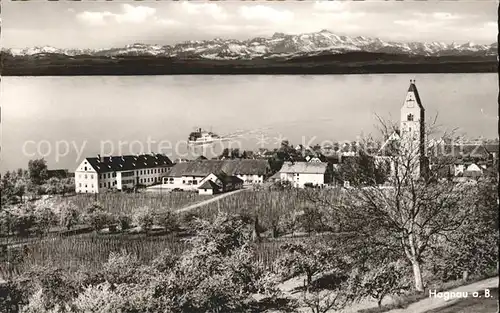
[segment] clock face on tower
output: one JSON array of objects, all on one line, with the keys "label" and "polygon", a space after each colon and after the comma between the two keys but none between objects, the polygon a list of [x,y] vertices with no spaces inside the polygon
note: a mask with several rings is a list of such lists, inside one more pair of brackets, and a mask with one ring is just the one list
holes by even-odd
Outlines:
[{"label": "clock face on tower", "polygon": [[414,107],[414,100],[412,98],[408,98],[410,99],[407,101],[407,107],[412,108]]}]

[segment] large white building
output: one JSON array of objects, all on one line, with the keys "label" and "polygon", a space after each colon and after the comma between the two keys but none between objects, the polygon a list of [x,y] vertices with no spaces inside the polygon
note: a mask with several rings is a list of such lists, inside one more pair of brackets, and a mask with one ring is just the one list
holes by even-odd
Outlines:
[{"label": "large white building", "polygon": [[279,172],[280,180],[283,181],[288,181],[295,187],[303,188],[309,184],[312,186],[322,186],[326,184],[330,183],[331,177],[329,169],[329,164],[325,162],[285,162]]},{"label": "large white building", "polygon": [[164,178],[162,188],[173,189],[175,188],[196,190],[209,174],[222,172],[229,176],[234,176],[242,180],[244,185],[262,184],[270,171],[270,167],[267,160],[242,159],[236,159],[234,160],[200,160],[175,164]]},{"label": "large white building", "polygon": [[167,156],[160,154],[146,154],[143,155],[108,156],[104,157],[99,156],[84,159],[75,171],[75,189],[77,193],[98,193],[106,190],[110,190],[114,189],[121,190],[131,189],[139,185],[147,186],[162,182],[161,178],[167,174],[172,165],[171,161]]}]

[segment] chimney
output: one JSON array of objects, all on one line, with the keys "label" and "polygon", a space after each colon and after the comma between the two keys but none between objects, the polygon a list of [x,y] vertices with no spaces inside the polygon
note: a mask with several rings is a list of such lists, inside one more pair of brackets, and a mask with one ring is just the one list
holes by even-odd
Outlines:
[{"label": "chimney", "polygon": [[103,163],[103,159],[100,154],[97,155],[98,161],[99,163]]}]

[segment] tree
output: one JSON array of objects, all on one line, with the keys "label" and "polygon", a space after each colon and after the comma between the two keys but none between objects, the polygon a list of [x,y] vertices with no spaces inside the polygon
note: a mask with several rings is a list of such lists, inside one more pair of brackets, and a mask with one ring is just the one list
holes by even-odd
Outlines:
[{"label": "tree", "polygon": [[219,214],[213,222],[198,220],[193,224],[196,234],[188,243],[190,247],[177,260],[167,259],[171,269],[169,278],[156,286],[157,294],[168,300],[168,309],[162,311],[183,312],[242,312],[248,307],[248,303],[252,302],[251,297],[254,292],[271,292],[274,284],[273,276],[268,276],[261,265],[255,262],[253,256],[255,252],[251,243],[251,226],[244,223],[241,217],[224,214]]},{"label": "tree", "polygon": [[52,211],[52,209],[42,204],[42,205],[37,206],[34,211],[35,221],[39,234],[44,235],[42,234],[47,234],[52,226],[54,226],[57,222],[57,218],[56,214]]},{"label": "tree", "polygon": [[179,229],[179,222],[177,216],[172,212],[167,210],[167,211],[163,213],[156,216],[155,217],[156,223],[160,226],[164,227],[165,231],[169,233],[173,232]]},{"label": "tree", "polygon": [[376,162],[375,158],[363,150],[361,150],[358,155],[359,156],[345,158],[338,169],[334,170],[334,179],[341,181],[349,181],[352,186],[369,186],[381,184],[387,180],[388,172],[388,166],[387,162]]},{"label": "tree", "polygon": [[16,203],[19,201],[18,200],[16,196],[16,186],[15,188],[16,180],[16,176],[14,172],[7,171],[2,177],[0,182],[1,194],[1,202],[2,206],[4,206],[8,204]]},{"label": "tree", "polygon": [[61,226],[65,227],[69,231],[73,226],[77,225],[79,221],[79,217],[80,213],[78,209],[73,203],[69,202],[65,202],[60,206],[59,211],[60,218],[59,222]]},{"label": "tree", "polygon": [[43,158],[41,159],[30,160],[28,163],[28,176],[31,182],[36,185],[40,186],[41,185],[45,182],[48,177],[48,175],[46,162]]},{"label": "tree", "polygon": [[236,159],[240,158],[240,152],[239,148],[234,148],[236,149],[232,149],[231,152],[231,159]]},{"label": "tree", "polygon": [[50,195],[62,194],[64,190],[64,187],[62,182],[61,179],[60,179],[56,177],[52,177],[48,179],[44,186],[45,192]]},{"label": "tree", "polygon": [[220,157],[226,159],[230,158],[229,157],[230,151],[228,148],[224,148]]},{"label": "tree", "polygon": [[153,210],[149,207],[148,206],[144,206],[135,210],[133,217],[133,220],[136,225],[141,227],[144,231],[148,231],[153,225],[154,221],[154,214]]},{"label": "tree", "polygon": [[84,219],[86,223],[91,225],[94,230],[97,231],[103,228],[108,225],[115,223],[115,219],[111,213],[105,211],[99,202],[94,202],[88,206],[84,215]]},{"label": "tree", "polygon": [[21,236],[25,236],[29,235],[31,229],[36,226],[35,207],[32,203],[24,203],[19,205],[13,206],[4,210],[4,218],[1,219],[8,225],[3,225],[3,228],[7,229]]},{"label": "tree", "polygon": [[304,231],[305,231],[309,234],[314,231],[315,232],[319,232],[323,231],[326,227],[322,220],[323,215],[319,208],[311,206],[307,206],[303,208],[302,214],[297,216],[298,222],[302,227]]},{"label": "tree", "polygon": [[285,279],[288,279],[302,274],[306,276],[305,286],[310,286],[314,275],[330,270],[338,266],[342,263],[335,250],[329,245],[324,242],[312,240],[308,240],[305,242],[284,243],[281,247],[284,253],[276,262],[276,267],[281,276]]},{"label": "tree", "polygon": [[345,308],[348,303],[352,301],[352,295],[350,291],[346,287],[340,286],[333,291],[329,290],[321,290],[315,289],[307,292],[303,292],[302,302],[314,313],[325,313],[333,311],[341,311]]},{"label": "tree", "polygon": [[[425,157],[419,153],[423,146],[419,143],[394,140],[385,147],[383,159],[390,163],[393,170],[389,174],[388,184],[385,188],[360,186],[346,191],[333,201],[320,197],[308,196],[309,200],[329,206],[337,216],[341,217],[349,231],[356,233],[368,245],[375,246],[389,253],[398,253],[412,265],[415,290],[423,291],[422,265],[434,243],[439,240],[444,240],[461,226],[469,214],[477,193],[473,187],[449,181],[438,180],[439,169],[450,165],[450,157],[433,160],[431,172]],[[382,122],[382,128],[385,132],[384,138],[389,138],[396,128]],[[432,124],[429,130],[433,130]]]},{"label": "tree", "polygon": [[70,178],[66,178],[62,179],[62,194],[64,197],[67,193],[71,193],[75,192],[75,186],[74,177],[68,177]]},{"label": "tree", "polygon": [[400,260],[396,261],[392,261],[382,263],[378,262],[372,262],[371,266],[363,268],[362,278],[359,284],[359,288],[356,293],[358,298],[362,298],[366,296],[370,296],[376,300],[379,307],[381,307],[383,298],[389,295],[395,295],[403,293],[411,287],[411,280],[408,279],[407,265]]},{"label": "tree", "polygon": [[498,216],[498,192],[496,186],[498,186],[497,179],[493,178],[479,181],[477,187],[477,201],[473,205],[470,213],[457,231],[447,236],[446,240],[441,240],[436,243],[431,255],[437,261],[433,267],[434,274],[439,276],[444,280],[457,279],[462,278],[466,281],[470,275],[482,276],[495,269],[498,261],[498,237],[499,233]]},{"label": "tree", "polygon": [[131,217],[125,214],[120,214],[118,217],[118,222],[122,231],[124,231],[130,228],[131,227],[132,219]]}]

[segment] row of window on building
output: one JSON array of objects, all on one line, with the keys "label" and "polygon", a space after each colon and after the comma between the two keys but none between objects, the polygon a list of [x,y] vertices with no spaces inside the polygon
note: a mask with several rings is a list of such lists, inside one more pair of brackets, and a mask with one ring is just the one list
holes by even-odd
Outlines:
[{"label": "row of window on building", "polygon": [[[89,177],[91,178],[89,179],[93,179],[94,175],[92,174],[86,175],[88,174],[85,174],[83,175],[85,180],[86,179]],[[78,177],[81,178],[82,178],[82,173],[81,175],[80,173]]]},{"label": "row of window on building", "polygon": [[111,187],[116,185],[116,181],[112,182],[111,184],[111,182],[103,183],[99,183],[99,188],[111,188]]}]

